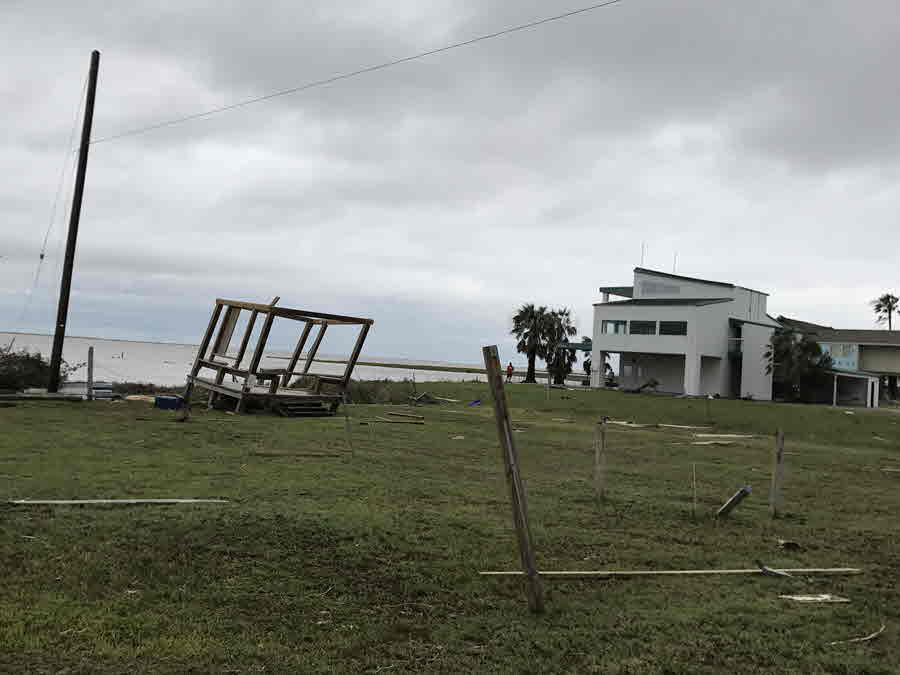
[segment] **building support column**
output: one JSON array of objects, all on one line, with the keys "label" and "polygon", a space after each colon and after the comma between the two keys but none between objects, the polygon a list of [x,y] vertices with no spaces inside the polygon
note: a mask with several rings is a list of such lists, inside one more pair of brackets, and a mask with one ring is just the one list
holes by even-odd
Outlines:
[{"label": "building support column", "polygon": [[685,354],[684,381],[684,391],[685,395],[694,396],[699,396],[701,393],[701,357],[698,355]]},{"label": "building support column", "polygon": [[833,375],[833,404],[832,404],[835,408],[837,405],[837,375]]}]

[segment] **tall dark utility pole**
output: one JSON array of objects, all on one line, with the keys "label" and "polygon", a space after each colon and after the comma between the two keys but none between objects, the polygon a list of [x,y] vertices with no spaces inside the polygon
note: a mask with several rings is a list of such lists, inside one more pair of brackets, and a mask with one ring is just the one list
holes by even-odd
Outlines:
[{"label": "tall dark utility pole", "polygon": [[77,238],[90,142],[100,53],[95,49],[91,55],[90,66],[76,176],[61,283],[57,317],[51,357],[51,369],[47,392],[57,392],[59,388],[63,345],[65,333]]}]

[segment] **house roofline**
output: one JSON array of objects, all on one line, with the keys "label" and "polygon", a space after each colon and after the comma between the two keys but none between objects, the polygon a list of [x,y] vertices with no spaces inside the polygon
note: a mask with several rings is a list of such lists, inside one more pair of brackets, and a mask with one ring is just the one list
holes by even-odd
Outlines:
[{"label": "house roofline", "polygon": [[768,296],[769,294],[758,290],[729,283],[679,275],[653,270],[641,267],[635,267],[633,271],[636,273],[640,273],[677,280],[690,281],[730,288],[738,288]]},{"label": "house roofline", "polygon": [[638,299],[633,299],[617,301],[592,303],[594,307],[603,306],[603,307],[616,306],[640,306],[644,307],[665,306],[687,306],[696,307],[729,302],[734,302],[734,298],[693,298],[687,299],[665,298],[640,298]]}]

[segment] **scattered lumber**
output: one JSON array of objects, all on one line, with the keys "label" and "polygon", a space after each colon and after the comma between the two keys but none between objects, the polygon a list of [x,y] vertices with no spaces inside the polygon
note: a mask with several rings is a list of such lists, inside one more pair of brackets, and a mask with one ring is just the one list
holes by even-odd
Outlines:
[{"label": "scattered lumber", "polygon": [[647,424],[639,424],[626,421],[609,420],[608,423],[611,424],[633,428],[646,428],[652,426]]},{"label": "scattered lumber", "polygon": [[388,412],[387,415],[390,416],[395,416],[415,419],[422,420],[426,419],[423,417],[425,416],[408,413],[396,412]]},{"label": "scattered lumber", "polygon": [[408,420],[392,419],[380,416],[376,416],[374,420],[370,421],[381,423],[408,424],[414,424],[423,425],[426,423],[422,420]]},{"label": "scattered lumber", "polygon": [[886,630],[886,624],[882,624],[881,628],[877,631],[869,635],[862,637],[845,640],[834,641],[828,643],[828,646],[870,641],[881,635]]},{"label": "scattered lumber", "polygon": [[714,440],[709,441],[694,441],[689,444],[699,446],[729,446],[734,444],[734,441]]},{"label": "scattered lumber", "polygon": [[743,439],[750,439],[755,437],[753,435],[741,434],[717,434],[697,433],[693,436],[700,438],[720,438]]},{"label": "scattered lumber", "polygon": [[198,499],[188,498],[186,499],[83,499],[61,500],[33,500],[29,499],[9,500],[9,504],[20,506],[41,505],[132,505],[147,504],[164,505],[206,503],[229,503],[229,500],[221,499]]},{"label": "scattered lumber", "polygon": [[778,598],[786,599],[798,602],[807,603],[823,602],[828,603],[845,603],[851,601],[847,598],[830,594],[813,594],[811,595],[779,595]]},{"label": "scattered lumber", "polygon": [[770,568],[765,565],[760,561],[756,560],[755,562],[759,568],[761,573],[766,576],[778,577],[785,578],[792,578],[792,575],[790,573]]},{"label": "scattered lumber", "polygon": [[665,428],[684,429],[694,430],[711,429],[711,426],[694,426],[686,425],[664,424],[661,423],[657,426]]},{"label": "scattered lumber", "polygon": [[743,501],[752,491],[751,486],[747,485],[742,487],[717,511],[716,518],[727,517],[733,509]]},{"label": "scattered lumber", "polygon": [[[562,577],[571,578],[612,577],[666,576],[729,575],[763,575],[762,571],[758,568],[751,569],[673,570],[620,570],[598,571],[540,571],[539,574],[544,577]],[[793,574],[816,575],[846,575],[859,574],[863,571],[858,568],[784,568],[775,571]],[[480,576],[522,576],[523,572],[518,569],[508,571],[479,571]]]}]

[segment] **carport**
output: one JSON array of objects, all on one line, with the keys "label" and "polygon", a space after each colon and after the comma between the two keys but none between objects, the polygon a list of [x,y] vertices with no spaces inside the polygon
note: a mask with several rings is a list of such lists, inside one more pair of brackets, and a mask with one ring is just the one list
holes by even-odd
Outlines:
[{"label": "carport", "polygon": [[870,373],[833,370],[829,372],[833,379],[832,406],[842,405],[872,407],[878,407],[879,395],[879,377]]}]

